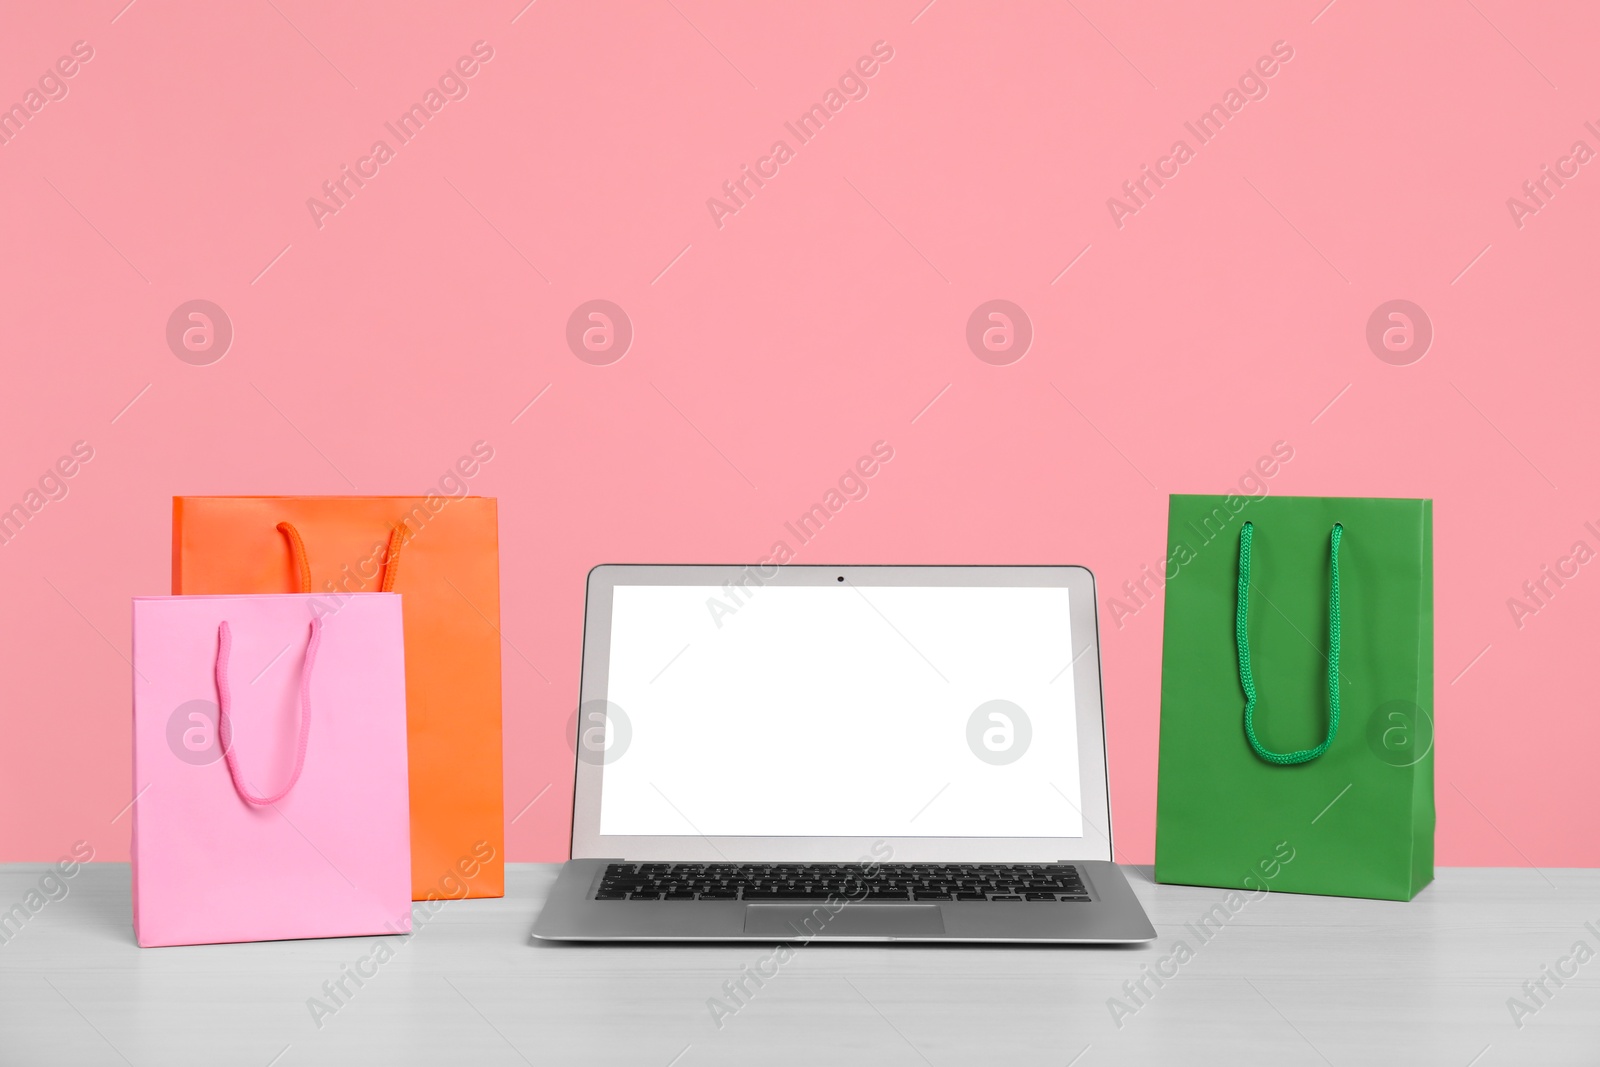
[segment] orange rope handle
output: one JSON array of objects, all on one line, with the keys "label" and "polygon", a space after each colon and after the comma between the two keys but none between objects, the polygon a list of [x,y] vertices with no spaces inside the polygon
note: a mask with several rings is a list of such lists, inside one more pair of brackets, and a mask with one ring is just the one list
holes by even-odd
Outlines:
[{"label": "orange rope handle", "polygon": [[[400,551],[410,535],[409,529],[404,522],[399,522],[393,529],[382,559],[382,576],[380,586],[381,592],[393,592],[398,575]],[[309,559],[303,539],[293,524],[286,521],[278,524],[276,528],[284,534],[289,543],[294,564],[297,569],[300,593],[311,593],[312,583]]]},{"label": "orange rope handle", "polygon": [[393,592],[399,569],[399,558],[401,550],[410,533],[405,523],[401,522],[394,527],[384,556],[383,575],[380,592]]},{"label": "orange rope handle", "polygon": [[304,543],[296,528],[290,522],[280,522],[276,528],[285,535],[289,543],[293,561],[297,569],[300,593],[311,593],[311,575],[309,561]]}]

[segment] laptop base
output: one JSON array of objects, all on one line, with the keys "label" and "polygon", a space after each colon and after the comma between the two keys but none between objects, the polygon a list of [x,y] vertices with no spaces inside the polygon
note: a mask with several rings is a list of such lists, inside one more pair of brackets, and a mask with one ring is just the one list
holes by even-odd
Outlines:
[{"label": "laptop base", "polygon": [[950,942],[1076,944],[1127,944],[1154,941],[1156,933],[1118,866],[1106,861],[1073,861],[1089,889],[1089,901],[954,901],[894,903],[837,899],[801,902],[748,903],[741,900],[595,900],[595,892],[606,867],[620,860],[595,858],[567,861],[534,928],[533,939],[554,941],[853,942]]}]

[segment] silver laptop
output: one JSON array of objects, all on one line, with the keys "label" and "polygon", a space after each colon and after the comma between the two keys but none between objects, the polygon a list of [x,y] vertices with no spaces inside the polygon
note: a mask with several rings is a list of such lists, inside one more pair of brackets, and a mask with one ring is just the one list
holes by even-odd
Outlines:
[{"label": "silver laptop", "polygon": [[606,566],[588,577],[580,705],[568,728],[576,759],[572,851],[533,930],[537,939],[589,941],[928,941],[1110,943],[1151,941],[1157,936],[1113,858],[1093,577],[1084,567]]}]

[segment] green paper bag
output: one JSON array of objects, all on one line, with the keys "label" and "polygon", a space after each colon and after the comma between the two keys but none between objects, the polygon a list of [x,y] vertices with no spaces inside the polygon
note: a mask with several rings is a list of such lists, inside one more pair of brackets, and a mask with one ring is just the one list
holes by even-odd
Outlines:
[{"label": "green paper bag", "polygon": [[1155,878],[1159,882],[1401,900],[1411,900],[1433,877],[1433,609],[1431,500],[1173,495],[1170,499],[1165,601]]}]

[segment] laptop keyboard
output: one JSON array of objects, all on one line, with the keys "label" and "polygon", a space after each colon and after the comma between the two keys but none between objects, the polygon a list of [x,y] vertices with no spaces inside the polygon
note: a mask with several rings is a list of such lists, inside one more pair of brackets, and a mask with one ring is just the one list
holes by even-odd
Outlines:
[{"label": "laptop keyboard", "polygon": [[939,901],[1086,902],[1091,899],[1075,867],[1068,864],[879,864],[870,873],[859,864],[797,864],[613,863],[606,867],[594,897],[598,900],[822,901],[830,898],[875,901]]}]

